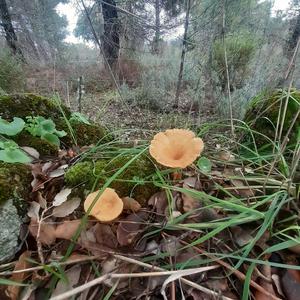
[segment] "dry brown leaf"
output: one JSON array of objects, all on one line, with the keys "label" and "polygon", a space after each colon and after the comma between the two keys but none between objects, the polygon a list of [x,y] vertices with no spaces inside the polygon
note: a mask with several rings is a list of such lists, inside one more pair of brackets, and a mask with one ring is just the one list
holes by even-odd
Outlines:
[{"label": "dry brown leaf", "polygon": [[56,238],[58,238],[70,240],[74,235],[78,229],[80,225],[81,221],[79,218],[78,220],[66,221],[56,227],[55,234]]},{"label": "dry brown leaf", "polygon": [[156,193],[153,195],[151,197],[148,202],[149,207],[150,206],[153,206],[154,210],[159,214],[165,215],[164,214],[166,209],[168,205],[168,201],[166,192],[165,191],[161,191],[161,192]]},{"label": "dry brown leaf", "polygon": [[[259,285],[264,288],[264,290],[270,293],[276,297],[276,294],[273,287],[272,283],[272,276],[271,267],[267,265],[264,265],[262,268],[261,272],[262,272],[264,276],[270,280],[270,282],[266,282],[268,281],[262,279],[259,281]],[[257,300],[269,300],[270,298],[270,297],[258,290],[255,290],[255,294],[254,292],[255,298]]]},{"label": "dry brown leaf", "polygon": [[30,201],[30,206],[28,210],[27,214],[31,219],[35,219],[38,220],[39,218],[39,213],[41,206],[40,204],[34,201],[32,201],[31,203]]},{"label": "dry brown leaf", "polygon": [[201,203],[199,199],[196,199],[187,194],[183,193],[182,194],[183,206],[182,208],[184,212],[190,212],[201,207]]},{"label": "dry brown leaf", "polygon": [[65,280],[59,280],[57,284],[55,289],[52,294],[51,297],[54,297],[59,295],[69,290],[74,288],[78,283],[80,278],[81,270],[81,265],[78,264],[71,267],[71,268],[64,272],[67,279],[67,283]]},{"label": "dry brown leaf", "polygon": [[[53,244],[55,241],[56,240],[55,227],[54,225],[45,223],[43,222],[40,226],[40,232],[39,239],[42,244],[49,245]],[[32,218],[30,223],[29,226],[29,230],[33,237],[37,238],[38,228],[38,223],[36,219]]]},{"label": "dry brown leaf", "polygon": [[[29,251],[25,251],[25,252],[21,254],[16,264],[15,263],[14,271],[22,270],[26,269],[30,267],[30,264],[27,259],[31,257],[31,252]],[[9,296],[11,300],[17,300],[20,292],[21,288],[20,286],[14,286],[12,285],[7,287],[6,292],[8,296]],[[32,275],[31,274],[27,272],[24,272],[20,273],[14,273],[10,278],[10,280],[15,281],[21,283],[27,278]]]},{"label": "dry brown leaf", "polygon": [[79,206],[81,202],[81,200],[79,197],[75,197],[71,199],[54,208],[53,211],[52,215],[55,217],[65,217],[69,215],[75,211]]},{"label": "dry brown leaf", "polygon": [[112,230],[110,225],[98,223],[93,227],[95,237],[98,244],[106,246],[112,249],[114,249],[117,247],[118,241],[115,235]]},{"label": "dry brown leaf", "polygon": [[21,147],[19,147],[23,150],[28,154],[35,159],[39,159],[40,155],[39,152],[35,149],[31,147],[25,146]]},{"label": "dry brown leaf", "polygon": [[138,212],[137,214],[133,214],[129,215],[126,219],[122,220],[118,226],[117,231],[117,237],[118,241],[122,246],[129,245],[133,242],[136,236],[144,230],[145,230],[148,216],[148,213],[144,212]]},{"label": "dry brown leaf", "polygon": [[67,200],[67,198],[71,193],[72,189],[68,188],[66,188],[62,190],[55,196],[53,203],[53,206],[59,206]]},{"label": "dry brown leaf", "polygon": [[126,210],[131,210],[133,212],[138,212],[141,208],[141,204],[140,206],[139,202],[132,198],[128,197],[123,197],[122,200],[124,205],[123,209]]}]

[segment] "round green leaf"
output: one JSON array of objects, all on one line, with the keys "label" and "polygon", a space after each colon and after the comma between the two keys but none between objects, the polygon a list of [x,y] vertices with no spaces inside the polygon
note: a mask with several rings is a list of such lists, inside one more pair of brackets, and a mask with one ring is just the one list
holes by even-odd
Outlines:
[{"label": "round green leaf", "polygon": [[3,161],[9,163],[27,163],[31,162],[31,161],[30,157],[21,150],[19,149],[11,149],[7,148],[9,149],[0,150],[0,161]]},{"label": "round green leaf", "polygon": [[11,136],[15,136],[16,135],[23,130],[25,123],[21,118],[14,117],[12,122],[9,122],[5,120],[0,117],[0,134]]},{"label": "round green leaf", "polygon": [[43,133],[47,132],[48,133],[54,133],[55,129],[55,125],[53,121],[50,119],[46,119],[48,120],[43,120],[41,123],[41,125]]},{"label": "round green leaf", "polygon": [[207,158],[206,157],[202,157],[198,160],[197,164],[198,168],[204,173],[208,173],[211,172],[212,165],[211,161]]},{"label": "round green leaf", "polygon": [[49,142],[58,146],[60,145],[60,143],[59,139],[55,134],[51,133],[44,133],[41,138]]}]

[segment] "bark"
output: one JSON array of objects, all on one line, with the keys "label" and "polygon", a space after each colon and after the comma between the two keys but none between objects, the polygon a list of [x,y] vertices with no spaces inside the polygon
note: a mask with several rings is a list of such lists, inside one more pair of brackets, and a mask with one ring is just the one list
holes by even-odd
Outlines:
[{"label": "bark", "polygon": [[115,0],[104,0],[106,1],[97,0],[98,5],[101,6],[104,22],[104,32],[101,38],[103,52],[108,63],[112,70],[116,70],[116,68],[119,56],[120,44],[120,23],[118,17],[117,9]]},{"label": "bark", "polygon": [[14,30],[11,19],[10,13],[9,13],[7,5],[6,0],[0,0],[0,15],[2,22],[1,26],[2,25],[4,29],[5,33],[5,37],[7,44],[11,50],[14,55],[19,55],[24,61],[24,57],[21,50],[18,45],[17,37]]},{"label": "bark", "polygon": [[160,26],[161,28],[160,19],[160,11],[161,9],[160,4],[160,0],[155,0],[155,34],[153,44],[153,51],[155,54],[159,54],[160,34]]},{"label": "bark", "polygon": [[177,85],[176,90],[175,98],[174,103],[174,108],[178,108],[179,106],[179,99],[181,87],[182,80],[183,74],[184,64],[187,48],[187,36],[189,24],[189,19],[191,3],[191,0],[187,0],[186,14],[185,18],[184,33],[182,47],[181,59],[179,72],[178,77]]}]

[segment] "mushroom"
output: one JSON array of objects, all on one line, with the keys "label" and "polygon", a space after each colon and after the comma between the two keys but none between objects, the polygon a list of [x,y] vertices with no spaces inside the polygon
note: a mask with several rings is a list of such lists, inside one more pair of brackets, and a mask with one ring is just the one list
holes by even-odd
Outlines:
[{"label": "mushroom", "polygon": [[157,133],[154,137],[150,145],[150,155],[159,163],[165,166],[175,168],[184,168],[188,166],[193,163],[203,150],[204,144],[201,138],[196,137],[194,133],[190,130],[178,129],[170,129],[163,132]]},{"label": "mushroom", "polygon": [[[106,188],[94,205],[89,213],[100,221],[105,222],[109,222],[114,220],[122,213],[123,209],[123,202],[122,200],[115,191],[115,190],[110,188]],[[95,191],[97,192],[90,193],[87,197],[84,203],[84,210],[87,212],[97,196],[100,191]]]}]

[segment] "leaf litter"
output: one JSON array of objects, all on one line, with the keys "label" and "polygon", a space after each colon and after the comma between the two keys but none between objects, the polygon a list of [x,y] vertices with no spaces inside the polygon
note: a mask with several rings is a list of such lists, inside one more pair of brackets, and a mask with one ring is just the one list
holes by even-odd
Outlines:
[{"label": "leaf litter", "polygon": [[[155,180],[161,190],[150,197],[146,203],[142,205],[130,195],[121,198],[123,205],[122,214],[113,220],[101,222],[92,216],[87,217],[84,211],[82,195],[76,195],[76,190],[64,186],[64,172],[73,162],[74,152],[66,151],[53,161],[41,161],[33,150],[27,149],[37,161],[31,164],[33,179],[32,184],[32,198],[27,213],[29,234],[17,260],[10,267],[0,268],[0,276],[16,282],[34,283],[34,287],[27,289],[27,299],[38,299],[46,291],[52,300],[65,299],[74,296],[80,299],[98,299],[112,291],[112,299],[183,299],[242,299],[246,283],[250,287],[248,294],[252,299],[296,299],[300,293],[299,243],[295,234],[297,221],[288,219],[290,226],[287,234],[295,236],[293,243],[276,247],[285,231],[281,226],[280,219],[275,218],[273,222],[280,228],[275,235],[267,225],[260,238],[253,241],[262,227],[264,216],[273,200],[273,190],[279,193],[285,190],[284,186],[266,185],[272,192],[263,194],[264,187],[259,178],[263,177],[264,173],[257,174],[252,164],[240,167],[235,155],[228,150],[219,152],[217,148],[216,157],[207,155],[199,159],[197,163],[181,170],[171,170],[164,173],[163,180]],[[5,295],[8,299],[17,300],[24,287],[11,285],[5,291]],[[274,255],[280,257],[279,261],[273,259]],[[246,250],[248,254],[246,261],[244,254]],[[251,266],[254,270],[249,274]]]}]

